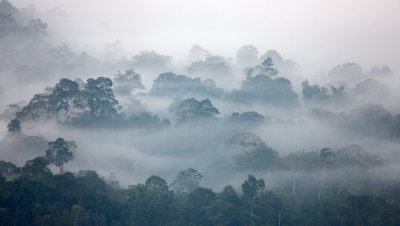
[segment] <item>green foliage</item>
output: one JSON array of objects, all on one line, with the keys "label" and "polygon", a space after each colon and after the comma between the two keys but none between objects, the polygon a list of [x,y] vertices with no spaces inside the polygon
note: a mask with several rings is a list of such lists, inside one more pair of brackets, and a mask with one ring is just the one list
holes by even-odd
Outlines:
[{"label": "green foliage", "polygon": [[341,78],[349,80],[361,79],[359,78],[364,77],[361,66],[356,63],[343,63],[345,64],[335,66],[335,67],[331,69],[328,73],[329,76],[336,79]]},{"label": "green foliage", "polygon": [[65,162],[66,163],[74,158],[74,155],[73,150],[77,147],[74,141],[66,141],[62,138],[58,138],[56,141],[47,143],[49,148],[46,150],[46,154],[45,156],[48,162],[55,165],[60,168],[60,174],[64,173],[63,172],[63,168]]},{"label": "green foliage", "polygon": [[48,175],[47,177],[37,181],[32,181],[30,177],[21,177],[20,179],[10,182],[0,182],[0,208],[1,222],[5,225],[109,225],[113,222],[119,222],[122,204],[107,197],[110,196],[115,196],[113,190],[109,190],[101,179],[94,173],[88,171],[88,174],[78,178],[69,173],[55,176]]},{"label": "green foliage", "polygon": [[86,91],[88,98],[88,106],[91,112],[95,117],[102,118],[109,118],[118,111],[118,107],[117,109],[118,102],[115,98],[113,93],[112,86],[113,85],[111,79],[103,77],[99,77],[96,79],[89,78],[85,86]]},{"label": "green foliage", "polygon": [[[150,184],[146,185],[139,184],[128,190],[128,194],[129,198],[126,202],[127,210],[124,215],[126,215],[127,219],[126,225],[165,225],[169,222],[174,222],[173,218],[170,214],[174,212],[173,197],[171,193],[167,192],[157,189],[156,190],[154,186],[150,186],[151,182],[148,183]],[[149,179],[152,180],[155,178]]]},{"label": "green foliage", "polygon": [[394,140],[400,140],[400,115],[394,115],[389,111],[379,104],[365,104],[359,106],[352,109],[346,113],[336,113],[332,112],[322,109],[315,108],[310,110],[310,115],[316,119],[327,122],[332,123],[339,126],[344,129],[348,129],[361,135],[367,135],[367,136],[384,138]]},{"label": "green foliage", "polygon": [[158,128],[167,127],[171,124],[169,120],[165,118],[161,120],[160,119],[158,115],[155,115],[150,112],[144,111],[145,112],[135,113],[131,115],[124,120],[124,126],[135,128]]},{"label": "green foliage", "polygon": [[258,147],[254,149],[247,153],[234,156],[235,169],[239,170],[262,170],[267,169],[278,168],[280,164],[279,163],[279,156],[277,151],[269,147],[264,146],[266,147]]},{"label": "green foliage", "polygon": [[251,45],[247,45],[242,47],[236,52],[236,60],[237,64],[241,67],[244,67],[253,66],[257,64],[258,56],[258,49]]},{"label": "green foliage", "polygon": [[207,217],[207,210],[210,205],[212,205],[215,200],[216,194],[210,189],[209,189],[198,187],[192,191],[185,197],[185,201],[183,207],[184,208],[186,213],[184,217],[186,222],[196,222],[201,225],[206,225],[209,223],[209,219]]},{"label": "green foliage", "polygon": [[176,180],[172,183],[172,186],[177,194],[187,193],[191,192],[197,188],[203,176],[194,169],[190,168],[189,169],[181,171],[177,176]]},{"label": "green foliage", "polygon": [[49,164],[48,160],[44,157],[38,157],[31,160],[26,161],[25,165],[21,169],[21,174],[22,178],[25,178],[30,179],[34,181],[38,181],[41,178],[52,173],[50,171],[47,167]]},{"label": "green foliage", "polygon": [[168,69],[171,65],[171,56],[161,55],[153,51],[141,51],[140,54],[136,55],[132,58],[133,62],[132,63],[132,67],[140,70],[141,71],[158,71],[156,72],[163,71],[167,71]]},{"label": "green foliage", "polygon": [[379,157],[375,155],[369,153],[364,150],[361,146],[354,144],[335,150],[327,148],[322,149],[320,152],[297,152],[291,153],[287,156],[283,158],[283,162],[286,164],[285,167],[290,168],[301,170],[305,170],[309,171],[319,169],[326,159],[326,167],[330,169],[339,169],[343,167],[352,167],[362,169],[377,168],[385,165],[385,162]]},{"label": "green foliage", "polygon": [[394,118],[392,114],[388,111],[381,105],[375,104],[367,104],[369,105],[364,105],[357,107],[350,111],[345,119],[346,123],[350,124],[353,129],[367,134],[389,137],[391,136],[391,128],[394,123]]},{"label": "green foliage", "polygon": [[114,80],[115,86],[114,88],[115,92],[125,95],[131,95],[134,91],[145,88],[143,84],[139,73],[137,73],[132,69],[130,69],[125,71],[125,73],[123,73],[119,71],[118,72],[115,76]]},{"label": "green foliage", "polygon": [[365,195],[359,196],[354,196],[344,191],[333,195],[322,201],[311,203],[302,207],[300,215],[304,223],[302,224],[313,225],[396,225],[400,223],[398,217],[396,217],[400,212],[399,206],[389,202],[382,198],[377,198]]},{"label": "green foliage", "polygon": [[234,168],[241,171],[252,170],[261,170],[279,168],[281,164],[279,155],[277,151],[267,146],[262,139],[255,134],[251,133],[237,133],[231,138],[225,141],[225,149],[235,154],[233,156],[234,164]]},{"label": "green foliage", "polygon": [[287,79],[282,77],[274,78],[279,72],[274,68],[272,68],[272,62],[271,58],[267,58],[262,64],[255,67],[247,69],[246,75],[246,80],[242,82],[241,88],[237,90],[233,90],[230,95],[230,99],[237,101],[252,102],[254,101],[262,103],[266,103],[274,106],[283,107],[291,107],[298,106],[297,95],[294,91],[290,81]]},{"label": "green foliage", "polygon": [[248,178],[242,185],[243,198],[251,201],[252,200],[257,196],[259,192],[263,191],[265,188],[265,181],[262,179],[257,180],[253,175],[249,175]]},{"label": "green foliage", "polygon": [[236,112],[232,113],[232,114],[229,118],[230,121],[238,123],[244,123],[259,124],[263,123],[265,119],[265,117],[257,112],[253,111],[249,111],[247,112],[240,113]]},{"label": "green foliage", "polygon": [[310,85],[308,80],[305,80],[302,84],[302,88],[303,100],[308,104],[328,104],[333,103],[340,104],[344,102],[348,97],[347,94],[344,89],[344,86],[339,86],[341,87],[337,88],[333,86],[330,87],[330,91],[329,89],[325,87],[321,87],[317,85]]},{"label": "green foliage", "polygon": [[[226,186],[221,192],[217,193],[209,189],[196,186],[194,189],[182,196],[176,196],[169,190],[166,182],[163,178],[156,176],[149,177],[145,185],[141,184],[131,186],[127,189],[116,190],[111,187],[94,171],[81,171],[75,176],[70,173],[52,176],[47,170],[47,164],[42,156],[28,162],[21,170],[23,176],[18,179],[10,181],[0,180],[0,224],[5,225],[178,225],[330,225],[400,225],[399,217],[400,209],[400,204],[381,198],[364,195],[355,196],[345,191],[332,194],[323,200],[304,203],[265,190],[265,181],[250,175],[242,185],[243,195],[239,196],[231,186]],[[177,175],[198,178],[198,173],[191,168]]]},{"label": "green foliage", "polygon": [[145,184],[149,189],[156,190],[160,192],[168,192],[168,185],[166,181],[162,178],[158,176],[154,175],[153,175],[146,180]]},{"label": "green foliage", "polygon": [[112,88],[112,83],[111,79],[103,77],[99,77],[96,79],[90,78],[80,87],[78,82],[63,78],[52,88],[47,89],[47,93],[37,94],[31,99],[28,105],[24,106],[21,110],[16,113],[16,120],[38,120],[42,119],[55,118],[62,122],[67,124],[83,126],[104,125],[110,125],[121,117],[117,113],[120,108],[118,105],[118,101],[115,97]]},{"label": "green foliage", "polygon": [[231,68],[230,69],[231,66],[228,61],[224,58],[220,56],[214,55],[215,56],[210,56],[209,54],[205,54],[208,56],[204,56],[205,59],[197,59],[197,61],[193,62],[189,65],[188,70],[189,74],[199,76],[199,75],[207,77],[224,77],[232,75]]},{"label": "green foliage", "polygon": [[78,84],[74,81],[64,78],[52,89],[48,90],[49,93],[37,94],[32,98],[27,106],[23,107],[21,111],[17,112],[17,119],[22,120],[27,120],[44,119],[53,117],[57,117],[57,114],[61,112],[68,112],[71,108],[72,103],[75,97],[79,92],[78,88]]},{"label": "green foliage", "polygon": [[160,74],[156,80],[155,78],[152,88],[150,92],[152,95],[165,96],[175,96],[179,95],[186,96],[190,96],[213,97],[221,97],[224,91],[220,88],[217,88],[214,81],[210,79],[202,81],[200,78],[191,78],[184,75],[177,75],[171,72]]},{"label": "green foliage", "polygon": [[200,101],[194,98],[185,99],[177,98],[169,107],[169,111],[175,114],[176,119],[179,123],[183,123],[190,122],[198,120],[215,120],[215,115],[219,114],[218,109],[214,107],[209,99],[205,99]]},{"label": "green foliage", "polygon": [[10,162],[6,162],[1,160],[0,163],[0,176],[6,177],[4,178],[7,179],[14,179],[19,172],[19,171],[18,167],[14,165],[14,164]]}]

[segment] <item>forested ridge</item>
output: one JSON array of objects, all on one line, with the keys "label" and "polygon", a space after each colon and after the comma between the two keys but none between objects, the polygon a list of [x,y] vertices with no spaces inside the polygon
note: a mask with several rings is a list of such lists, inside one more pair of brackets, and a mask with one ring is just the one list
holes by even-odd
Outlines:
[{"label": "forested ridge", "polygon": [[175,182],[180,184],[179,188],[185,190],[171,190],[165,180],[157,176],[152,176],[147,179],[145,184],[130,185],[127,189],[119,188],[117,181],[106,181],[93,171],[81,171],[75,174],[67,173],[60,175],[54,175],[44,169],[34,172],[41,174],[39,179],[33,180],[29,177],[23,177],[7,182],[3,176],[0,182],[1,197],[0,204],[1,225],[399,225],[400,206],[398,201],[392,201],[374,196],[366,195],[353,195],[345,190],[334,193],[321,199],[308,202],[301,202],[295,196],[272,192],[265,189],[265,181],[251,175],[242,183],[240,191],[235,191],[231,185],[224,187],[222,191],[216,192],[208,188],[193,186],[196,181],[195,174],[181,172],[184,178],[178,176]]}]

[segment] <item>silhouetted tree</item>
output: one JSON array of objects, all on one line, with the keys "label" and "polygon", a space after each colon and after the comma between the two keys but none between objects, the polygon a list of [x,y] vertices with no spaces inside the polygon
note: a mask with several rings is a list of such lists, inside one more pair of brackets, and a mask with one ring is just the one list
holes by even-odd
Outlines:
[{"label": "silhouetted tree", "polygon": [[53,164],[60,168],[60,174],[64,173],[63,172],[63,168],[65,162],[66,163],[74,158],[74,155],[73,150],[77,147],[74,141],[66,141],[62,138],[58,138],[56,141],[47,143],[49,148],[46,151],[46,158],[48,162]]},{"label": "silhouetted tree", "polygon": [[194,190],[198,187],[201,180],[203,176],[194,169],[190,168],[189,169],[181,171],[177,176],[176,180],[171,185],[177,193],[178,194],[186,193],[190,192]]}]

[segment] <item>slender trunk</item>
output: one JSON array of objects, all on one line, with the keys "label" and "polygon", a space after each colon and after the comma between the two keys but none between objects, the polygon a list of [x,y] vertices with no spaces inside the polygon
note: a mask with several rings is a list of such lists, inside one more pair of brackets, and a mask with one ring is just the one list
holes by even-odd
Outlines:
[{"label": "slender trunk", "polygon": [[292,195],[295,196],[296,188],[296,171],[297,170],[293,169],[292,178],[292,183],[293,181],[292,188]]},{"label": "slender trunk", "polygon": [[295,196],[296,190],[296,179],[294,179],[293,182],[292,195]]},{"label": "slender trunk", "polygon": [[322,192],[322,197],[324,197],[325,182],[325,172],[326,164],[326,160],[325,158],[323,167],[322,180],[322,190],[321,188]]},{"label": "slender trunk", "polygon": [[63,174],[63,164],[59,166],[60,172],[59,173],[60,175]]},{"label": "slender trunk", "polygon": [[278,216],[278,226],[282,225],[281,224],[281,212],[279,209]]},{"label": "slender trunk", "polygon": [[256,195],[254,195],[251,201],[251,208],[250,211],[252,217],[253,214],[254,203],[256,196]]},{"label": "slender trunk", "polygon": [[321,178],[319,181],[319,192],[318,199],[321,200]]}]

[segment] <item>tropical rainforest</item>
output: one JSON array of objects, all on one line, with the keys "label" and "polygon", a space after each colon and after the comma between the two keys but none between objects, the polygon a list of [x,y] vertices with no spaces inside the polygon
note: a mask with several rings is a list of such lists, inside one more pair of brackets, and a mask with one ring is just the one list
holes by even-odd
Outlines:
[{"label": "tropical rainforest", "polygon": [[[262,53],[252,45],[245,45],[237,50],[234,57],[226,57],[212,52],[196,44],[189,51],[184,60],[178,62],[171,56],[151,50],[142,50],[132,55],[126,53],[119,40],[106,46],[106,58],[83,51],[53,37],[57,29],[52,22],[40,19],[49,17],[32,6],[19,7],[6,0],[1,0],[0,8],[0,225],[113,225],[356,225],[400,225],[400,106],[399,77],[389,65],[383,64],[364,66],[351,61],[340,63],[314,75],[307,74],[296,61],[286,58],[273,48]],[[63,15],[58,7],[50,12]]]}]

